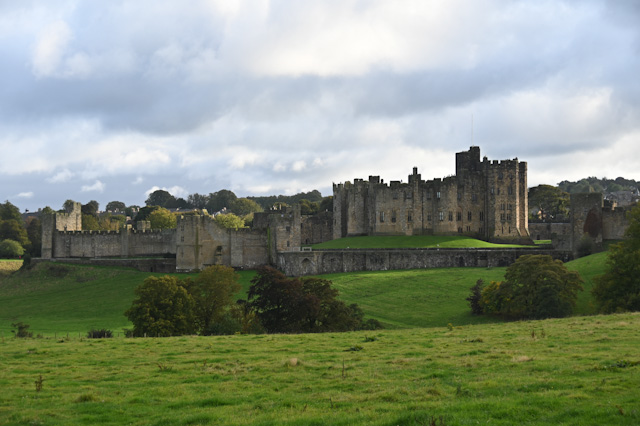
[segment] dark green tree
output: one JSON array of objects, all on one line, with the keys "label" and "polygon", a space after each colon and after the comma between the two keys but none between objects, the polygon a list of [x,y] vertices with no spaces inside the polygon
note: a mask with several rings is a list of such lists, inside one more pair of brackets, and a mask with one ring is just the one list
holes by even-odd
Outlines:
[{"label": "dark green tree", "polygon": [[197,332],[197,318],[195,312],[195,301],[186,288],[191,284],[172,276],[156,277],[152,276],[145,279],[143,283],[135,291],[136,298],[131,307],[124,313],[134,326],[133,333],[135,337],[147,336],[152,337],[161,337],[191,334]]},{"label": "dark green tree", "polygon": [[176,198],[167,191],[159,189],[149,194],[149,195],[145,203],[148,206],[158,206],[166,208],[176,208]]},{"label": "dark green tree", "polygon": [[568,270],[561,261],[552,259],[549,255],[525,255],[520,257],[511,265],[507,269],[504,282],[493,282],[483,289],[481,305],[484,312],[517,319],[538,319],[556,317],[562,317],[570,315],[577,299],[578,291],[582,290],[582,280],[577,272]]},{"label": "dark green tree", "polygon": [[234,192],[224,189],[208,195],[209,200],[206,205],[208,212],[212,214],[220,211],[225,208],[232,209],[233,203],[238,199]]},{"label": "dark green tree", "polygon": [[124,203],[120,201],[110,201],[106,206],[106,210],[110,212],[122,213],[125,211],[126,207],[125,203]]},{"label": "dark green tree", "polygon": [[600,312],[607,313],[626,311],[640,311],[640,205],[636,205],[627,215],[629,225],[625,232],[625,240],[610,246],[607,262],[606,273],[596,278],[592,293],[598,305]]},{"label": "dark green tree", "polygon": [[362,328],[362,312],[356,305],[348,306],[341,301],[337,299],[338,291],[332,288],[330,281],[318,278],[291,278],[287,277],[279,271],[269,266],[263,266],[257,270],[256,276],[252,279],[248,294],[248,305],[256,311],[264,328],[271,333],[288,333],[342,331],[354,330]]},{"label": "dark green tree", "polygon": [[473,315],[479,315],[483,314],[482,301],[482,292],[484,285],[483,279],[479,279],[474,286],[470,288],[471,292],[469,296],[465,299],[468,301]]},{"label": "dark green tree", "polygon": [[207,195],[203,195],[196,193],[192,194],[190,194],[187,199],[187,201],[190,207],[202,210],[207,208],[207,203],[209,202],[209,198]]},{"label": "dark green tree", "polygon": [[0,221],[0,240],[9,239],[17,242],[24,247],[28,247],[30,243],[27,232],[22,223],[22,220],[19,221],[15,219],[9,219]]},{"label": "dark green tree", "polygon": [[99,204],[96,200],[92,200],[88,202],[88,203],[81,206],[81,211],[83,215],[90,215],[96,217],[97,217],[99,208]]},{"label": "dark green tree", "polygon": [[316,202],[312,202],[308,200],[304,199],[299,201],[302,216],[303,215],[313,215],[317,213],[318,213],[320,207],[320,203]]},{"label": "dark green tree", "polygon": [[534,208],[539,209],[540,217],[533,217],[534,220],[541,220],[545,222],[550,222],[568,218],[570,199],[569,193],[566,192],[557,187],[549,185],[539,185],[529,189],[528,196],[530,209]]},{"label": "dark green tree", "polygon": [[9,220],[14,220],[20,223],[22,222],[22,217],[18,208],[14,205],[8,201],[5,201],[5,203],[0,204],[0,221]]},{"label": "dark green tree", "polygon": [[263,209],[259,204],[252,200],[245,198],[239,198],[234,201],[230,207],[231,211],[238,216],[242,217],[256,212],[261,212]]},{"label": "dark green tree", "polygon": [[199,328],[203,334],[209,334],[212,325],[223,320],[223,319],[235,301],[235,296],[241,289],[239,282],[239,276],[234,269],[228,266],[220,265],[214,265],[206,268],[200,272],[188,289],[190,293],[193,297],[196,305],[196,314],[198,318]]},{"label": "dark green tree", "polygon": [[28,250],[29,254],[33,257],[41,257],[42,235],[42,227],[40,219],[35,217],[29,217],[26,222],[26,229],[28,238],[30,242],[28,246]]}]

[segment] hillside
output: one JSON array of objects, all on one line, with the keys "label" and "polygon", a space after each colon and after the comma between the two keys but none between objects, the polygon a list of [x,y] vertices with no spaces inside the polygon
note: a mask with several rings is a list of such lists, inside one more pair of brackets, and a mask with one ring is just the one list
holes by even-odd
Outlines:
[{"label": "hillside", "polygon": [[577,425],[639,425],[638,394],[640,378],[637,331],[640,327],[640,314],[613,315],[458,327],[307,335],[266,335],[88,340],[75,338],[21,339],[7,338],[0,341],[0,384],[3,388],[0,403],[0,423],[16,425],[207,425],[418,425]]},{"label": "hillside", "polygon": [[532,247],[534,246],[529,246],[505,244],[496,244],[464,236],[447,236],[418,235],[414,236],[364,236],[348,237],[332,240],[322,243],[312,245],[312,249],[363,249],[382,248],[386,249],[399,248],[428,248],[432,247],[451,248],[491,248]]},{"label": "hillside", "polygon": [[[40,264],[30,271],[16,273],[8,277],[0,277],[0,335],[10,336],[11,322],[21,321],[31,325],[31,330],[44,335],[85,334],[90,328],[107,328],[119,332],[130,325],[123,314],[131,305],[134,290],[149,274],[130,269],[54,264]],[[505,268],[448,268],[440,269],[349,273],[326,275],[340,291],[340,298],[348,303],[358,303],[368,317],[376,318],[389,328],[440,327],[450,323],[454,325],[478,324],[498,321],[492,317],[472,316],[465,300],[472,285],[480,278],[487,282],[502,279]],[[580,294],[577,309],[578,314],[593,314],[590,291],[592,277],[603,271],[606,254],[602,253],[568,263],[569,267],[581,272],[587,281],[584,292]],[[239,297],[244,298],[254,272],[241,270],[240,275],[244,291]]]}]

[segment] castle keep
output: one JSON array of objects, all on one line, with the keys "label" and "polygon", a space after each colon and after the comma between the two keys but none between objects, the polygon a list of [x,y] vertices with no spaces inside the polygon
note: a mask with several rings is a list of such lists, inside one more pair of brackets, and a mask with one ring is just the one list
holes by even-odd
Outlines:
[{"label": "castle keep", "polygon": [[452,177],[423,181],[416,167],[408,178],[408,183],[393,181],[386,185],[378,176],[370,176],[368,180],[355,179],[353,183],[334,184],[334,208],[333,239],[361,235],[450,235],[461,234],[492,241],[509,241],[530,242],[527,216],[528,208],[527,163],[516,160],[490,161],[485,157],[480,161],[480,147],[471,147],[469,151],[456,153],[456,174]]}]

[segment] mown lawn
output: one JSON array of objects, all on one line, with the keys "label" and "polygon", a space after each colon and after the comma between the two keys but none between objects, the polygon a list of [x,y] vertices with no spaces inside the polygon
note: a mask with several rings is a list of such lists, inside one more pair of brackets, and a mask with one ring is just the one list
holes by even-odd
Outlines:
[{"label": "mown lawn", "polygon": [[93,340],[73,338],[21,339],[5,338],[0,341],[0,423],[10,425],[354,425],[579,425],[640,425],[638,390],[640,382],[639,314],[625,314],[527,322],[315,335],[277,335]]},{"label": "mown lawn", "polygon": [[428,248],[432,247],[453,248],[535,248],[535,246],[506,244],[497,244],[463,236],[358,236],[356,237],[347,237],[333,240],[310,246],[314,249],[348,249],[399,248]]}]

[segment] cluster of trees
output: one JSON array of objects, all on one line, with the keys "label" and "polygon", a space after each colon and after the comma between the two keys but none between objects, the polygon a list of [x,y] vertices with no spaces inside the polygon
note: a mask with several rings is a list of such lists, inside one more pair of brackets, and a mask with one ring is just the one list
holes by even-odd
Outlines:
[{"label": "cluster of trees", "polygon": [[629,225],[625,233],[625,239],[618,243],[610,246],[605,274],[596,278],[592,293],[598,305],[600,312],[607,313],[626,311],[640,311],[640,205],[637,205],[627,213]]},{"label": "cluster of trees", "polygon": [[252,281],[247,300],[235,300],[235,296],[241,289],[236,272],[231,267],[217,265],[207,267],[194,279],[180,279],[174,276],[149,277],[135,290],[136,298],[131,307],[125,314],[133,324],[132,336],[171,336],[196,333],[204,335],[244,333],[290,333],[340,331],[380,328],[380,324],[374,320],[365,321],[362,310],[354,304],[348,306],[338,299],[338,291],[332,288],[330,281],[316,278],[288,278],[275,269],[267,266],[260,268]]},{"label": "cluster of trees", "polygon": [[467,298],[473,314],[492,314],[511,319],[538,319],[563,317],[571,315],[578,296],[578,292],[583,290],[581,278],[577,272],[568,270],[560,260],[553,260],[549,255],[525,255],[520,257],[511,265],[507,268],[504,281],[492,282],[486,287],[481,279],[471,289],[471,295]]},{"label": "cluster of trees", "polygon": [[16,258],[26,254],[33,256],[39,256],[41,249],[41,224],[38,218],[31,217],[25,222],[18,208],[8,201],[4,203],[0,204],[0,257],[11,258]]},{"label": "cluster of trees", "polygon": [[584,193],[593,192],[610,193],[620,191],[634,191],[640,189],[640,182],[631,179],[627,179],[620,177],[613,179],[589,177],[574,182],[565,180],[559,183],[558,186],[562,191],[569,193]]},{"label": "cluster of trees", "polygon": [[529,206],[532,213],[529,220],[537,222],[539,221],[546,222],[561,222],[569,219],[570,194],[557,187],[549,185],[539,185],[528,190],[528,198]]}]

